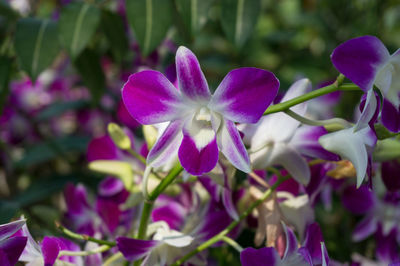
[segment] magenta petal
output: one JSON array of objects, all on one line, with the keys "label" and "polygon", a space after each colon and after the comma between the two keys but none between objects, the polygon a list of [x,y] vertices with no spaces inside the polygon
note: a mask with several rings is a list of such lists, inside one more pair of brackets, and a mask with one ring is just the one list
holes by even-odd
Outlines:
[{"label": "magenta petal", "polygon": [[128,111],[125,106],[124,102],[121,100],[118,105],[117,114],[117,116],[120,122],[124,124],[126,126],[133,130],[134,129],[138,128],[140,125],[140,123],[130,115]]},{"label": "magenta petal", "polygon": [[263,266],[268,265],[272,266],[281,264],[280,263],[280,259],[278,254],[274,248],[270,247],[263,247],[265,248],[255,249],[250,247],[245,249],[240,253],[240,258],[242,265],[243,266]]},{"label": "magenta petal", "polygon": [[98,190],[99,190],[99,195],[102,196],[107,197],[115,195],[122,191],[124,189],[124,185],[122,181],[120,179],[111,177],[109,177],[104,179],[100,182]]},{"label": "magenta petal", "polygon": [[161,221],[165,221],[171,229],[178,230],[183,223],[185,218],[186,212],[184,207],[178,203],[176,202],[171,201],[167,203],[169,204],[154,209],[151,214],[152,219],[154,222]]},{"label": "magenta petal", "polygon": [[305,240],[304,245],[307,249],[308,250],[313,261],[313,265],[318,265],[322,263],[322,257],[321,242],[323,242],[323,238],[320,227],[317,223],[312,223],[314,224],[311,224],[307,227],[306,236]]},{"label": "magenta petal", "polygon": [[209,143],[204,147],[199,150],[196,146],[195,141],[188,135],[184,135],[181,145],[178,152],[178,156],[182,166],[186,171],[193,175],[198,176],[211,171],[216,165],[218,161],[218,148],[217,144],[216,137]]},{"label": "magenta petal", "polygon": [[162,134],[157,140],[157,141],[153,147],[150,151],[147,157],[147,163],[152,166],[157,167],[163,164],[169,160],[174,156],[176,156],[178,150],[182,140],[182,132],[181,134],[183,122],[179,120],[170,123]]},{"label": "magenta petal", "polygon": [[21,236],[15,236],[17,237],[13,237],[1,242],[0,245],[0,250],[1,250],[7,255],[9,264],[14,266],[17,262],[26,245],[27,241],[27,237]]},{"label": "magenta petal", "polygon": [[85,210],[89,208],[89,205],[87,201],[87,193],[85,187],[81,184],[79,184],[75,186],[72,184],[67,184],[67,185],[64,191],[64,196],[68,210],[68,212],[73,214],[76,215],[82,214]]},{"label": "magenta petal", "polygon": [[87,155],[87,160],[90,162],[96,160],[109,160],[118,159],[118,150],[116,146],[112,140],[109,136],[105,136],[97,138],[96,138],[91,141],[88,146]]},{"label": "magenta petal", "polygon": [[381,173],[383,182],[385,185],[388,191],[395,191],[400,190],[400,175],[399,177],[400,169],[400,164],[397,160],[393,160],[393,161],[382,162],[381,169]]},{"label": "magenta petal", "polygon": [[361,185],[358,189],[354,186],[350,186],[345,189],[342,196],[342,202],[344,206],[354,214],[362,214],[367,212],[372,209],[375,205],[375,197],[374,192],[369,189],[367,185]]},{"label": "magenta petal", "polygon": [[381,119],[382,123],[385,127],[391,131],[396,133],[400,131],[400,109],[396,108],[391,102],[386,99],[383,100],[383,105],[381,113]]},{"label": "magenta petal", "polygon": [[183,106],[179,92],[164,75],[157,71],[145,70],[131,75],[122,90],[122,98],[127,109],[132,116],[138,121],[143,124],[154,124],[174,120],[180,116]]},{"label": "magenta petal", "polygon": [[1,248],[0,251],[0,261],[2,262],[2,266],[12,266],[12,265],[9,260],[7,255]]},{"label": "magenta petal", "polygon": [[110,232],[113,233],[118,226],[119,224],[121,214],[121,210],[119,208],[118,204],[110,200],[98,199],[96,203],[96,210],[99,215],[100,216]]},{"label": "magenta petal", "polygon": [[347,41],[338,46],[333,52],[331,56],[332,62],[336,68],[348,78],[365,91],[372,89],[374,81],[381,67],[389,60],[390,56],[389,52],[380,40],[373,36],[364,36],[356,38]]},{"label": "magenta petal", "polygon": [[25,223],[26,222],[24,219],[20,219],[22,220],[19,220],[5,224],[0,225],[0,242],[6,239],[11,236],[19,230],[20,230]]},{"label": "magenta petal", "polygon": [[274,99],[277,94],[279,86],[279,82],[272,72],[255,68],[239,68],[228,73],[216,90],[209,105],[211,109],[222,114],[223,116],[232,121],[243,123],[255,123],[260,119],[264,112]]},{"label": "magenta petal", "polygon": [[221,151],[225,156],[235,167],[244,172],[248,173],[251,171],[250,164],[250,160],[245,147],[243,143],[239,133],[235,125],[232,121],[227,120],[223,120],[221,127],[218,133],[218,146]]},{"label": "magenta petal", "polygon": [[195,55],[186,47],[180,46],[177,51],[176,56],[176,70],[179,87],[180,91],[188,98],[194,101],[208,101],[211,96],[206,79],[200,67],[200,65]]},{"label": "magenta petal", "polygon": [[45,265],[53,265],[57,258],[60,250],[59,242],[57,238],[53,237],[49,237],[45,236],[41,244],[41,247],[43,255]]},{"label": "magenta petal", "polygon": [[159,241],[149,240],[143,240],[135,239],[124,237],[118,237],[116,241],[117,241],[117,245],[119,250],[124,256],[127,260],[132,261],[134,261],[140,259],[144,257],[149,253],[150,253],[153,248],[159,243]]}]

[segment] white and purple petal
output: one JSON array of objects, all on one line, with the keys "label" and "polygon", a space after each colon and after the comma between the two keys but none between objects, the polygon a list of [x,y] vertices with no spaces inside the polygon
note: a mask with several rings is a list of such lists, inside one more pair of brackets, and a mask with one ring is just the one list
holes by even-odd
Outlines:
[{"label": "white and purple petal", "polygon": [[319,144],[318,139],[322,136],[328,133],[324,127],[305,126],[303,125],[297,129],[293,137],[290,141],[291,145],[293,145],[297,151],[304,155],[314,158],[316,158],[335,161],[339,159],[337,155],[326,150]]},{"label": "white and purple petal", "polygon": [[323,238],[321,230],[318,224],[317,223],[313,223],[308,226],[304,243],[304,247],[306,247],[312,259],[313,263],[313,265],[318,265],[322,264],[323,256],[324,256],[322,252],[323,250],[321,248],[321,243],[323,242]]},{"label": "white and purple petal", "polygon": [[243,143],[240,135],[234,123],[230,120],[224,119],[219,130],[217,134],[218,146],[220,150],[231,163],[238,169],[248,174],[251,170],[250,164],[250,160],[245,147]]},{"label": "white and purple petal", "polygon": [[387,63],[390,58],[389,52],[380,40],[373,36],[364,36],[356,38],[347,41],[338,46],[333,52],[331,56],[332,62],[338,71],[342,73],[362,89],[366,92],[372,88],[377,75],[381,68]]},{"label": "white and purple petal", "polygon": [[277,94],[279,87],[279,82],[272,72],[255,68],[239,68],[228,73],[216,90],[209,104],[210,109],[220,113],[227,119],[233,121],[243,123],[256,123],[261,117],[266,109],[273,101]]},{"label": "white and purple petal", "polygon": [[155,144],[150,151],[147,157],[147,164],[154,167],[158,167],[166,163],[176,156],[179,148],[181,144],[183,138],[182,129],[183,125],[183,121],[179,120],[175,120],[177,121],[170,122],[159,138],[157,140]]},{"label": "white and purple petal", "polygon": [[124,237],[118,237],[116,241],[119,250],[124,256],[128,261],[134,261],[140,259],[141,259],[150,253],[152,249],[153,249],[160,243],[159,241],[151,240],[143,240],[135,239]]},{"label": "white and purple petal", "polygon": [[360,186],[367,172],[369,152],[370,150],[365,146],[372,147],[375,145],[377,139],[375,134],[368,126],[355,132],[354,133],[354,128],[350,128],[331,133],[320,137],[319,142],[326,150],[333,152],[341,156],[343,159],[347,159],[351,161],[355,168],[357,173],[357,187]]},{"label": "white and purple petal", "polygon": [[5,224],[0,225],[0,242],[8,238],[21,229],[26,222],[26,220],[25,219],[21,219],[19,220]]},{"label": "white and purple petal", "polygon": [[180,204],[177,202],[173,201],[169,201],[168,204],[155,208],[154,209],[151,214],[152,221],[154,222],[161,221],[165,221],[171,229],[173,229],[178,230],[183,223],[185,218],[186,213],[186,209]]},{"label": "white and purple petal", "polygon": [[378,222],[377,217],[376,218],[373,214],[371,215],[367,215],[355,228],[352,235],[352,240],[356,242],[362,241],[363,240],[372,234],[376,231],[378,226]]},{"label": "white and purple petal", "polygon": [[180,46],[176,53],[176,71],[178,82],[179,89],[184,96],[189,99],[195,102],[207,102],[211,98],[211,94],[209,90],[208,85],[199,63],[195,55],[187,47]]},{"label": "white and purple petal", "polygon": [[182,116],[182,112],[185,108],[179,92],[169,80],[164,75],[157,71],[146,70],[131,75],[122,90],[122,98],[127,109],[132,116],[138,121],[143,124],[154,124],[174,120]]}]

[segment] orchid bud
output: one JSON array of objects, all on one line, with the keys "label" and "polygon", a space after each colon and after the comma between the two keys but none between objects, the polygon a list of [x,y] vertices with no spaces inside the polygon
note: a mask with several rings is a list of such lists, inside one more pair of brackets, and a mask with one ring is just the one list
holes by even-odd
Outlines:
[{"label": "orchid bud", "polygon": [[116,146],[123,150],[129,150],[131,147],[131,141],[130,139],[125,133],[120,126],[114,123],[109,123],[107,129],[109,134],[113,141]]}]

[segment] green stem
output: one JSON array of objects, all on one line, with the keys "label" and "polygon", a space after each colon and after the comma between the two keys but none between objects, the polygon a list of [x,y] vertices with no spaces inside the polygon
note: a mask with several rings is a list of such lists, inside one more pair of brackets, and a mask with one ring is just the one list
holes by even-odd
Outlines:
[{"label": "green stem", "polygon": [[146,165],[146,158],[136,152],[131,148],[127,149],[127,150],[130,154],[141,162]]},{"label": "green stem", "polygon": [[146,235],[147,227],[149,218],[152,210],[153,204],[154,202],[157,198],[175,179],[183,170],[182,166],[178,164],[172,169],[169,173],[148,196],[147,200],[144,203],[139,228],[138,235],[137,235],[139,239],[144,239]]},{"label": "green stem", "polygon": [[107,266],[111,265],[116,261],[122,258],[123,258],[123,254],[121,252],[117,252],[119,253],[116,253],[112,255],[108,258],[107,259],[103,264],[103,266]]},{"label": "green stem", "polygon": [[266,115],[287,110],[291,107],[307,101],[320,96],[336,91],[340,90],[345,91],[360,90],[360,88],[353,84],[343,84],[344,77],[341,73],[333,84],[332,84],[310,92],[292,99],[287,101],[270,106],[263,114]]},{"label": "green stem", "polygon": [[285,113],[294,119],[302,123],[303,124],[314,126],[320,126],[335,125],[339,125],[344,127],[345,128],[351,127],[353,125],[352,124],[345,120],[340,118],[335,118],[323,120],[313,120],[300,115],[288,109],[284,111]]},{"label": "green stem", "polygon": [[239,219],[232,222],[222,231],[199,246],[195,249],[188,253],[180,259],[175,262],[171,265],[177,266],[182,264],[196,254],[208,248],[212,245],[220,241],[233,229],[239,224],[239,222],[249,215],[254,209],[272,195],[272,194],[281,183],[287,180],[290,176],[279,177],[276,183],[275,183],[264,193],[262,197],[251,204],[249,208],[240,215]]},{"label": "green stem", "polygon": [[226,236],[224,236],[223,235],[222,240],[231,246],[239,252],[239,253],[243,251],[243,249],[237,242],[230,238]]},{"label": "green stem", "polygon": [[103,245],[99,247],[91,250],[85,251],[77,251],[61,250],[59,253],[58,258],[65,255],[68,256],[88,256],[90,255],[104,252],[112,248],[112,247],[107,245]]},{"label": "green stem", "polygon": [[111,241],[103,240],[94,238],[87,235],[84,235],[73,232],[66,228],[60,224],[56,222],[56,226],[62,233],[71,238],[75,239],[88,241],[97,243],[102,245],[106,245],[112,247],[116,246],[116,243]]}]

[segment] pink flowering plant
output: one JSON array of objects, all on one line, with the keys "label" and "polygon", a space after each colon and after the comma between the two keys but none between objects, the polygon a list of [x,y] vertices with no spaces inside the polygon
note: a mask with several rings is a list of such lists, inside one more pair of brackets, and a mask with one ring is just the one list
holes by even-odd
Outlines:
[{"label": "pink flowering plant", "polygon": [[[400,265],[400,52],[398,39],[356,25],[349,28],[361,33],[339,33],[324,39],[314,35],[305,21],[318,19],[322,27],[341,22],[341,16],[333,13],[323,18],[306,13],[314,8],[325,8],[305,1],[300,8],[279,3],[276,7],[260,0],[208,1],[155,0],[97,1],[42,1],[48,5],[39,6],[30,1],[8,0],[0,3],[0,30],[6,38],[0,42],[0,202],[0,265],[275,265],[279,266]],[[385,29],[396,35],[389,18],[396,17],[399,5],[389,4]],[[268,9],[277,16],[272,19],[264,12]],[[303,58],[305,42],[310,53]],[[282,10],[292,16],[281,18]]]}]

